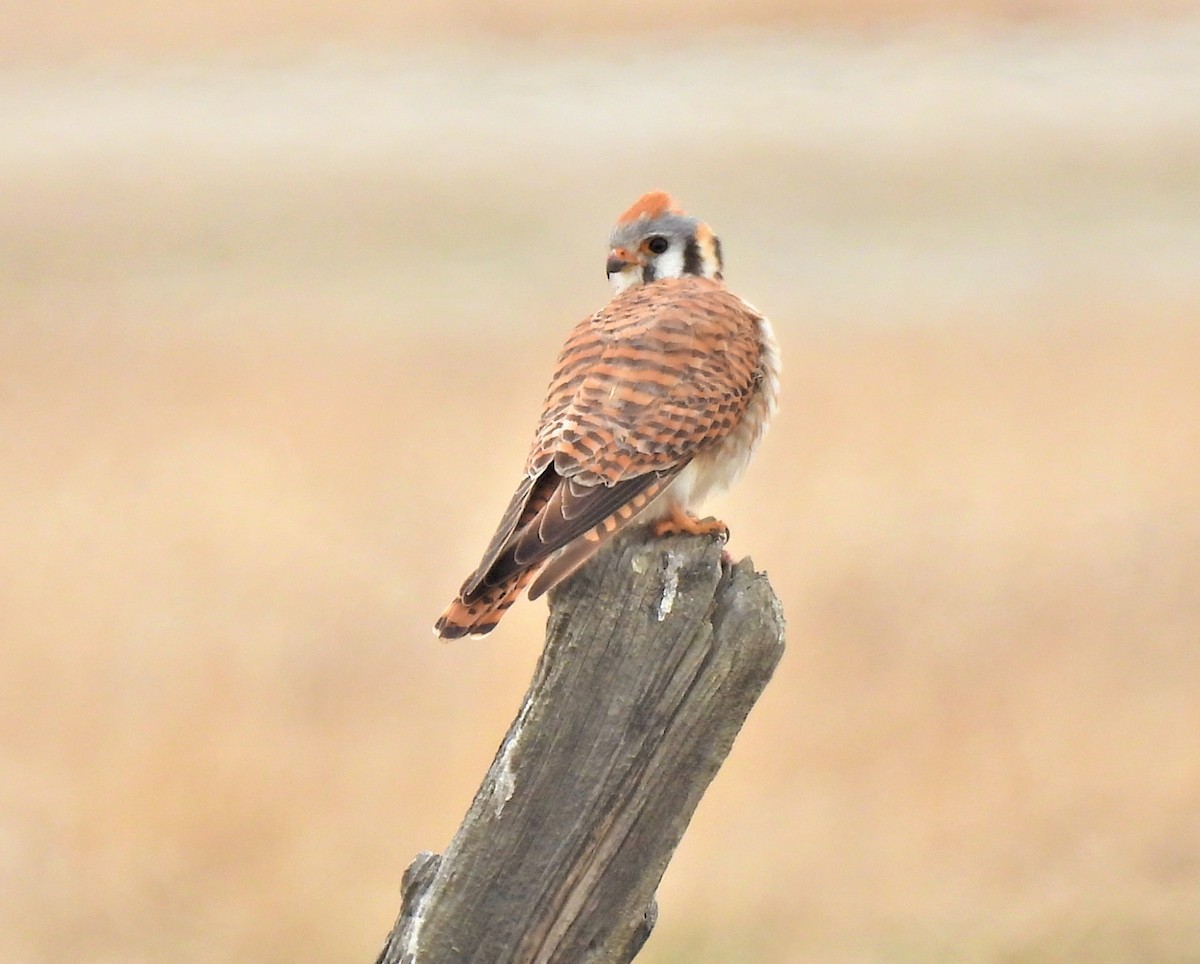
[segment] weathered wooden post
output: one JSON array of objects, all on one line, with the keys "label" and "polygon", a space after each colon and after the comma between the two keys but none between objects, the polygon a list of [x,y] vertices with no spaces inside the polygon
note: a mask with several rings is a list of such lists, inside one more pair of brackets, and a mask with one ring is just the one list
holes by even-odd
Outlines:
[{"label": "weathered wooden post", "polygon": [[402,909],[376,964],[581,964],[626,964],[639,952],[656,920],[654,892],[691,816],[783,653],[784,621],[779,603],[764,574],[755,573],[748,559],[734,566],[722,561],[722,544],[712,536],[654,539],[635,531],[611,546],[551,595],[547,640],[529,692],[467,814],[444,855],[421,853],[404,874]]}]

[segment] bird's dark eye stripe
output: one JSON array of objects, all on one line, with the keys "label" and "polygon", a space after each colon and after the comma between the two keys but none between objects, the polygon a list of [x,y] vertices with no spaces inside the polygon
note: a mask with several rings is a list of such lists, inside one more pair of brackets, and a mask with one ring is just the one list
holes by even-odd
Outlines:
[{"label": "bird's dark eye stripe", "polygon": [[655,254],[660,254],[666,251],[669,246],[667,238],[660,236],[652,236],[647,241],[647,246],[650,251]]}]

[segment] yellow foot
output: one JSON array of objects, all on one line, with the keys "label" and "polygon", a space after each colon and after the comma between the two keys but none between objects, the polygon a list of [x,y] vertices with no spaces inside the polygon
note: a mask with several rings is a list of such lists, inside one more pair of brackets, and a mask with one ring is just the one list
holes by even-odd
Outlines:
[{"label": "yellow foot", "polygon": [[685,512],[677,506],[673,506],[669,516],[657,522],[652,529],[653,535],[657,537],[682,534],[701,535],[718,534],[724,541],[729,538],[729,529],[722,521],[709,517],[701,520]]}]

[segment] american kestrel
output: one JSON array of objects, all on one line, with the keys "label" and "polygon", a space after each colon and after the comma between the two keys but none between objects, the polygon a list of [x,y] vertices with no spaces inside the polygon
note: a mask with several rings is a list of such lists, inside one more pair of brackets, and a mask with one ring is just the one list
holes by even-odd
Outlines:
[{"label": "american kestrel", "polygon": [[435,625],[436,635],[446,638],[488,634],[531,579],[529,597],[534,600],[580,567],[614,535],[632,523],[652,523],[654,534],[727,532],[724,523],[691,514],[708,494],[726,488],[743,472],[775,409],[780,366],[777,346],[767,319],[723,285],[721,244],[707,225],[679,210],[667,194],[653,191],[640,198],[622,215],[610,234],[606,273],[616,292],[607,306],[575,326],[559,356],[522,479],[480,563]]}]

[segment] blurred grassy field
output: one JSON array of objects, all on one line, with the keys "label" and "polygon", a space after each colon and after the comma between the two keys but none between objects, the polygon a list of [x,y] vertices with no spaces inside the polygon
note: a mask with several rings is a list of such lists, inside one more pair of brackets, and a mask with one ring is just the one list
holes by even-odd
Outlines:
[{"label": "blurred grassy field", "polygon": [[448,38],[509,39],[538,43],[548,37],[648,39],[661,32],[692,33],[698,30],[793,30],[797,28],[865,28],[926,21],[1020,23],[1050,19],[1072,22],[1080,18],[1175,17],[1196,14],[1196,0],[847,0],[757,0],[723,4],[690,0],[660,0],[651,6],[632,0],[610,0],[603,4],[546,0],[496,3],[491,0],[355,0],[351,3],[315,0],[300,4],[284,0],[205,0],[163,4],[148,0],[105,0],[100,4],[75,0],[44,0],[38,3],[0,0],[4,29],[0,34],[0,60],[10,63],[109,59],[169,62],[181,56],[223,54],[231,50],[300,49],[321,45],[344,45],[355,49],[388,48]]},{"label": "blurred grassy field", "polygon": [[0,459],[0,959],[18,961],[369,961],[395,918],[400,872],[417,850],[444,847],[521,698],[538,653],[545,604],[520,604],[486,643],[435,644],[428,628],[482,548],[511,490],[555,350],[569,325],[607,298],[601,265],[608,222],[642,189],[668,187],[723,235],[732,286],[772,316],[785,351],[784,407],[745,483],[714,507],[779,591],[789,620],[789,651],[662,882],[660,924],[640,960],[655,962],[1196,961],[1200,941],[1200,97],[1200,22],[1046,23],[797,35],[717,34],[660,46],[508,40],[146,66],[10,66],[0,87]]}]

